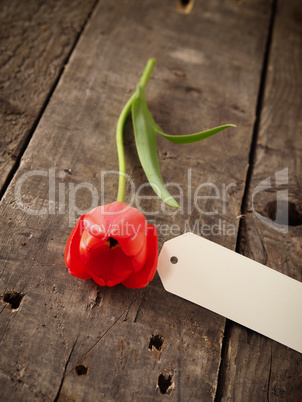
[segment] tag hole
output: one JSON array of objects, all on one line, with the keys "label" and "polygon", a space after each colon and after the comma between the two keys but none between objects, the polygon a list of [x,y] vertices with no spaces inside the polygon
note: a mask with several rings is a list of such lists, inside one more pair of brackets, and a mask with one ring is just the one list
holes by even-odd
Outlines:
[{"label": "tag hole", "polygon": [[179,259],[175,256],[173,256],[170,258],[170,262],[173,264],[177,264],[178,260]]}]

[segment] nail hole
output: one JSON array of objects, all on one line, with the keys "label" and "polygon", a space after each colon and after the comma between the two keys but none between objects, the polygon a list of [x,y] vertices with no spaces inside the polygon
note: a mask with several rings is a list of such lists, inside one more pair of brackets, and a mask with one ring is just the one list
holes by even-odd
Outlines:
[{"label": "nail hole", "polygon": [[178,0],[177,8],[178,12],[186,14],[188,14],[190,13],[192,9],[194,4],[194,0]]},{"label": "nail hole", "polygon": [[13,291],[9,291],[3,294],[3,301],[8,304],[9,304],[11,309],[15,310],[19,307],[22,300],[24,296],[22,293],[20,293]]},{"label": "nail hole", "polygon": [[149,345],[149,349],[152,350],[154,348],[158,350],[159,352],[162,348],[163,342],[164,342],[164,338],[160,335],[152,335],[152,337],[150,339]]},{"label": "nail hole", "polygon": [[82,365],[77,365],[75,368],[75,370],[78,376],[85,375],[87,374],[88,368],[86,366]]},{"label": "nail hole", "polygon": [[170,262],[173,264],[177,264],[178,260],[179,259],[175,256],[173,256],[170,258]]},{"label": "nail hole", "polygon": [[161,393],[164,394],[169,395],[174,388],[173,377],[174,376],[170,374],[165,372],[163,372],[159,375],[158,380],[158,387]]},{"label": "nail hole", "polygon": [[274,201],[268,203],[265,208],[265,212],[268,217],[277,224],[282,225],[297,226],[302,225],[302,214],[297,210],[296,206],[293,202],[281,201],[277,202],[275,199]]}]

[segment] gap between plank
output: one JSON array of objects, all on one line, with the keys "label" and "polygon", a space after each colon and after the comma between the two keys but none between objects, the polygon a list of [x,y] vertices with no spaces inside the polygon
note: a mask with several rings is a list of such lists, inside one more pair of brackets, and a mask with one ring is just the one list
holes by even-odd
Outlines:
[{"label": "gap between plank", "polygon": [[[236,245],[235,251],[239,254],[242,231],[243,223],[247,207],[248,195],[255,159],[255,154],[259,129],[261,114],[265,89],[268,65],[273,33],[276,14],[277,4],[278,0],[273,0],[271,13],[264,55],[259,88],[256,106],[256,112],[252,138],[249,156],[249,165],[246,176],[245,185],[241,206],[241,217],[239,223]],[[223,397],[224,386],[225,382],[225,376],[227,368],[227,355],[229,342],[231,334],[231,329],[234,323],[230,320],[226,319],[223,342],[222,344],[220,365],[218,375],[218,379],[216,392],[214,400],[216,402],[221,401]]]},{"label": "gap between plank", "polygon": [[68,63],[72,54],[74,51],[78,42],[94,11],[99,1],[100,0],[95,0],[93,5],[76,38],[70,50],[62,64],[57,76],[41,108],[41,109],[22,146],[18,156],[1,189],[0,190],[0,202],[3,197],[9,185],[18,169],[20,165],[21,160],[28,146],[39,123],[47,107],[58,84],[60,80],[65,69],[65,67]]}]

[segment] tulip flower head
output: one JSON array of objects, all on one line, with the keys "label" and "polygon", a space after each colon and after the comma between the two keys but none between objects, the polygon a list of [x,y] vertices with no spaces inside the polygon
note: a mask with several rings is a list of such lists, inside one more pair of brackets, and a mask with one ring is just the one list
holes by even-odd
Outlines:
[{"label": "tulip flower head", "polygon": [[156,226],[148,225],[145,217],[141,212],[120,202],[113,203],[98,207],[83,215],[76,224],[68,239],[65,252],[65,261],[70,273],[74,276],[83,279],[93,279],[98,285],[110,287],[120,283],[131,288],[141,288],[146,286],[153,278],[156,271],[158,256],[158,243]]}]

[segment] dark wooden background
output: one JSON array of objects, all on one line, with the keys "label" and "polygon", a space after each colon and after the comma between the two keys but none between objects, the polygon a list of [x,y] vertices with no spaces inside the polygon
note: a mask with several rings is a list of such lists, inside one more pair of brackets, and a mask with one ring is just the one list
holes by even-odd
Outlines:
[{"label": "dark wooden background", "polygon": [[[219,187],[234,183],[227,196],[225,214],[221,208],[221,200],[209,199],[202,205],[206,211],[218,210],[218,216],[201,215],[196,209],[170,217],[161,212],[154,219],[156,224],[175,223],[183,227],[186,221],[212,225],[220,219],[235,226],[236,234],[207,237],[214,241],[301,281],[302,277],[301,133],[302,124],[302,7],[299,0],[196,0],[191,13],[180,12],[176,0],[113,1],[105,0],[33,0],[29,1],[3,0],[0,4],[0,117],[1,126],[0,181],[1,185],[0,308],[0,398],[4,401],[66,401],[131,400],[140,401],[163,400],[180,401],[302,401],[302,355],[294,351],[211,312],[165,292],[157,275],[145,290],[133,290],[122,287],[106,288],[70,276],[64,264],[64,248],[70,229],[68,211],[70,186],[86,182],[100,188],[101,171],[118,169],[115,142],[115,125],[124,103],[133,91],[148,58],[153,56],[158,61],[147,88],[148,102],[156,120],[166,132],[178,134],[196,131],[225,123],[235,123],[238,129],[230,129],[197,145],[178,146],[158,139],[160,165],[165,181],[177,181],[186,192],[188,167],[192,169],[192,189],[204,182],[213,182]],[[288,167],[288,184],[280,188],[289,190],[289,231],[281,233],[261,222],[252,210],[252,193],[257,183]],[[55,169],[57,195],[50,214],[35,216],[23,212],[15,198],[16,183],[27,171]],[[49,208],[48,180],[41,176],[32,176],[22,187],[23,202],[32,209]],[[137,187],[146,181],[136,155],[131,124],[127,123],[125,136],[127,168]],[[274,220],[277,186],[255,196],[255,208],[262,215]],[[117,180],[113,177],[102,190],[105,202],[111,202],[116,198]],[[88,208],[92,199],[87,191],[78,191],[76,201],[79,208]],[[66,213],[59,213],[58,183],[65,184]],[[160,205],[155,199],[141,205],[151,212]],[[160,245],[173,236],[160,234]],[[225,288],[226,297],[233,297]]]}]

